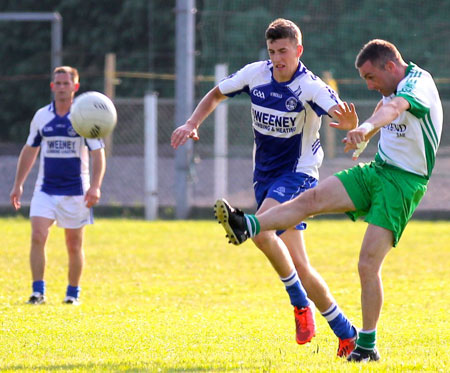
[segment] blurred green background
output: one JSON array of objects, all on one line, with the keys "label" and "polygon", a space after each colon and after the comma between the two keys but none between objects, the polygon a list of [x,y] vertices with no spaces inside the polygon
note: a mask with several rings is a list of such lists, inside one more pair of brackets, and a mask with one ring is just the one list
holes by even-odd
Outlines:
[{"label": "blurred green background", "polygon": [[[196,0],[196,39],[195,73],[199,76],[212,77],[216,63],[228,63],[230,73],[250,62],[268,57],[265,49],[264,32],[269,22],[278,17],[289,18],[299,25],[302,31],[305,50],[302,60],[317,76],[329,70],[338,82],[341,96],[345,99],[378,99],[378,93],[368,92],[354,67],[354,58],[363,44],[372,38],[384,38],[396,44],[407,61],[411,60],[432,73],[436,79],[443,99],[450,98],[450,74],[448,68],[450,57],[450,0],[431,1],[407,0],[388,1],[380,0],[318,0],[314,1],[294,0]],[[99,0],[92,2],[77,0],[1,0],[0,12],[59,12],[63,19],[63,63],[77,67],[81,74],[81,90],[104,90],[104,62],[106,53],[116,53],[117,71],[175,74],[175,34],[176,0]],[[28,132],[29,121],[36,109],[48,103],[50,96],[48,85],[50,77],[51,26],[49,22],[22,22],[0,21],[0,142],[23,142]],[[148,90],[158,92],[160,98],[174,98],[174,79],[150,79],[121,78],[116,88],[116,97],[142,97]],[[211,80],[196,82],[195,97],[201,97],[212,85]]]}]

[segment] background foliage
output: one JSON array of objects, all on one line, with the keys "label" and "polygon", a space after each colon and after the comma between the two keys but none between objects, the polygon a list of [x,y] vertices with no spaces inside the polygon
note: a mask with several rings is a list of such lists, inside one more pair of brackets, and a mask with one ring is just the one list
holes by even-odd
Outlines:
[{"label": "background foliage", "polygon": [[[439,78],[450,78],[447,67],[450,53],[449,1],[441,0],[424,2],[419,0],[365,0],[357,2],[350,0],[317,0],[313,2],[304,0],[267,1],[251,0],[196,0],[196,74],[212,76],[215,63],[228,63],[230,73],[254,60],[266,58],[264,32],[268,23],[276,17],[286,17],[298,23],[304,34],[305,51],[302,59],[317,75],[328,69],[341,82],[340,89],[342,97],[361,98],[376,98],[376,94],[367,92],[353,66],[355,56],[362,45],[372,38],[384,38],[396,43],[406,60],[412,60]],[[105,53],[117,53],[117,71],[149,72],[173,75],[175,63],[175,0],[99,0],[92,2],[77,0],[3,0],[0,4],[0,12],[59,12],[63,18],[63,63],[78,67],[81,73],[81,90],[103,90],[103,74]],[[35,110],[49,101],[50,95],[48,87],[50,66],[50,24],[46,22],[10,22],[2,21],[0,27],[0,140],[23,142],[28,130],[28,124]],[[122,78],[116,89],[117,97],[142,97],[147,90],[157,91],[161,97],[174,97],[174,81],[158,79],[151,80]],[[208,81],[196,85],[196,96],[200,98],[211,86],[212,82]],[[443,98],[450,97],[450,85],[446,83],[439,86]],[[355,80],[345,85],[345,79]]]}]

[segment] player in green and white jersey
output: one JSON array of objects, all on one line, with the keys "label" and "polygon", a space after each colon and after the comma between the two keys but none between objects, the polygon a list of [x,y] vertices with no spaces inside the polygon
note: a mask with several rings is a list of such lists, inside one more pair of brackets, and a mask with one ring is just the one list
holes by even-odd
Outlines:
[{"label": "player in green and white jersey", "polygon": [[[345,141],[345,151],[352,150],[354,161],[361,154],[370,138],[377,132],[381,132],[376,156],[374,161],[339,172],[319,183],[317,187],[303,193],[295,199],[272,208],[257,216],[245,214],[233,208],[224,200],[217,200],[215,207],[217,216],[232,241],[239,244],[262,231],[284,229],[291,227],[308,217],[319,214],[344,212],[353,220],[363,216],[368,224],[360,252],[358,267],[361,283],[362,328],[359,333],[355,350],[349,355],[348,360],[358,362],[379,360],[380,356],[376,348],[376,329],[383,302],[383,290],[381,276],[381,269],[384,259],[391,248],[396,246],[406,225],[426,191],[428,181],[431,175],[442,131],[443,113],[438,91],[430,74],[412,63],[406,63],[395,46],[387,41],[376,39],[366,44],[358,54],[355,65],[370,90],[377,90],[383,96],[372,115],[360,126],[348,132]],[[335,112],[340,121],[333,126],[358,122],[357,115],[346,106]]]},{"label": "player in green and white jersey", "polygon": [[[382,161],[412,173],[429,178],[435,162],[435,157],[442,129],[443,116],[441,103],[436,86],[430,74],[413,63],[406,65],[405,76],[399,83],[391,95],[382,97],[381,105],[400,102],[402,109],[405,105],[409,106],[406,111],[402,111],[392,122],[381,128],[381,134],[378,146],[378,154]],[[369,89],[377,89],[370,75],[367,79]],[[362,68],[362,73],[371,74]]]}]

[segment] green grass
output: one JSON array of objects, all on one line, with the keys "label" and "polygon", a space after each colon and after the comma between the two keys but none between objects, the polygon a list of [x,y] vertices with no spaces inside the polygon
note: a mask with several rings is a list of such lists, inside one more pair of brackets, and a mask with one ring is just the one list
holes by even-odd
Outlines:
[{"label": "green grass", "polygon": [[[450,306],[450,222],[410,222],[398,247],[388,255],[383,268],[385,302],[378,330],[378,346],[383,360],[364,366],[349,364],[335,356],[337,341],[324,319],[317,314],[317,335],[309,345],[299,346],[295,343],[293,313],[286,294],[277,276],[265,258],[250,242],[238,247],[226,244],[222,228],[213,221],[179,222],[155,222],[98,219],[95,225],[86,229],[86,265],[82,283],[82,306],[74,307],[61,304],[66,285],[67,258],[61,229],[53,227],[48,246],[48,258],[46,274],[48,302],[42,306],[28,306],[25,302],[30,293],[30,275],[28,257],[30,229],[28,219],[0,219],[2,240],[0,262],[0,371],[132,371],[210,371],[385,372],[449,372],[450,326],[448,319]],[[349,221],[311,220],[306,236],[310,260],[327,281],[340,306],[357,326],[361,325],[357,263],[359,248],[366,225]]]}]

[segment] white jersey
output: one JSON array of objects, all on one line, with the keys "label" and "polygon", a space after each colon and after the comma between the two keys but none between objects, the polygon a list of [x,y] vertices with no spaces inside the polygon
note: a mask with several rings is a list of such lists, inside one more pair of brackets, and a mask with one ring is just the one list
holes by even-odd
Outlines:
[{"label": "white jersey", "polygon": [[72,127],[69,117],[69,113],[64,116],[57,115],[55,110],[54,101],[52,103],[38,110],[31,121],[30,127],[30,131],[26,144],[32,147],[41,147],[40,152],[40,160],[38,176],[35,187],[35,191],[42,191],[51,195],[68,195],[72,196],[83,195],[89,187],[89,163],[88,150],[96,150],[104,147],[103,141],[98,139],[86,139],[78,135]]},{"label": "white jersey", "polygon": [[430,73],[420,68],[411,62],[407,68],[405,77],[398,84],[396,93],[388,97],[383,97],[383,105],[397,96],[402,97],[410,103],[410,109],[404,112],[391,123],[382,128],[378,148],[378,154],[386,163],[396,166],[409,172],[421,175],[429,178],[435,163],[435,159],[441,136],[443,121],[443,111],[438,91]]},{"label": "white jersey", "polygon": [[320,116],[328,113],[331,107],[341,102],[334,91],[321,80],[313,74],[299,61],[298,69],[290,81],[281,83],[277,82],[273,77],[273,67],[271,61],[260,61],[247,65],[234,74],[226,78],[219,83],[219,89],[225,95],[230,97],[245,92],[250,96],[252,121],[255,142],[254,151],[254,179],[259,180],[274,177],[286,172],[301,172],[318,179],[319,175],[318,171],[323,159],[323,152],[319,138],[319,131],[321,123]]}]

